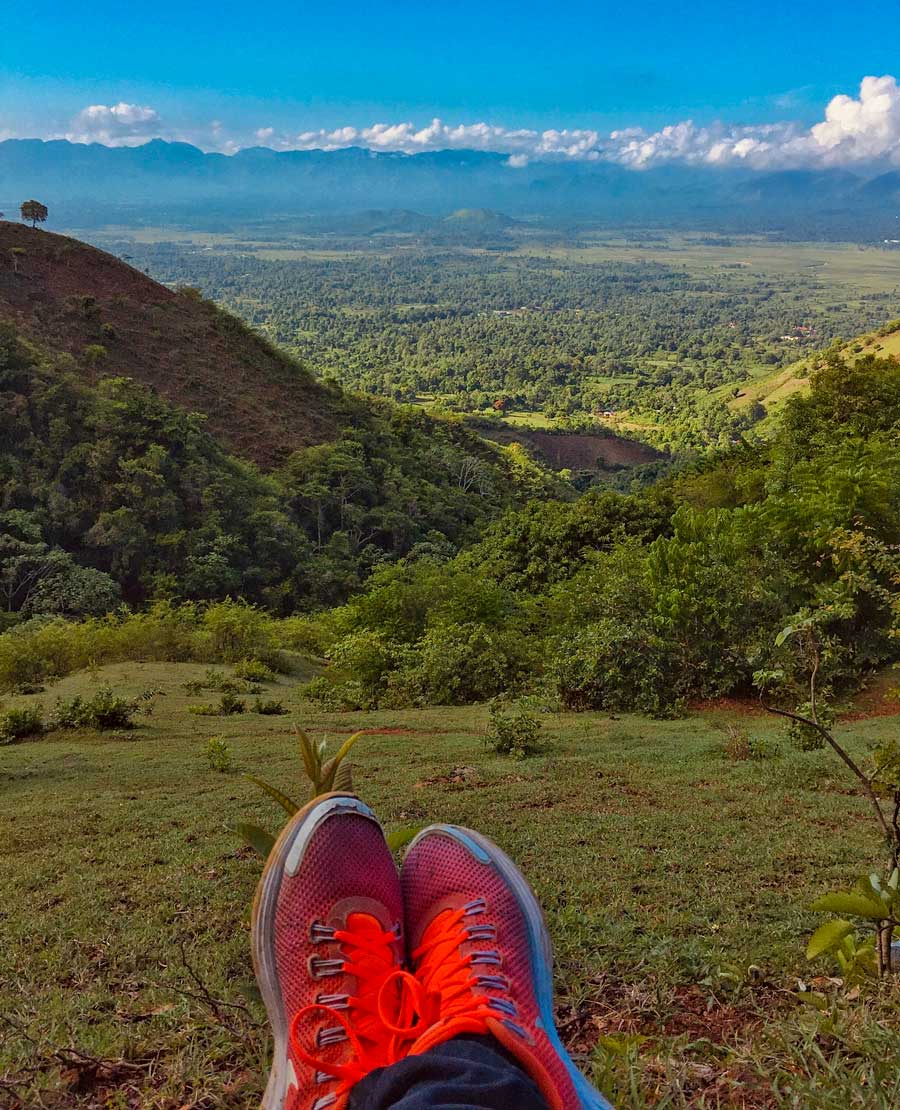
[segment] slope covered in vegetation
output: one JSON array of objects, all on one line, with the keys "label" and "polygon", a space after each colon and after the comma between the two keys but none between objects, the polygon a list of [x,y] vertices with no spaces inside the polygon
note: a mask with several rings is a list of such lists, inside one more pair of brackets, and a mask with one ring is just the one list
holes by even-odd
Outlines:
[{"label": "slope covered in vegetation", "polygon": [[775,639],[787,624],[810,629],[821,655],[820,687],[839,690],[899,655],[900,581],[900,362],[868,355],[847,363],[835,350],[812,378],[810,391],[787,402],[779,434],[767,445],[740,444],[640,493],[591,492],[573,505],[539,506],[511,513],[488,529],[482,541],[444,565],[431,560],[380,570],[365,592],[330,617],[332,668],[313,690],[328,705],[385,706],[477,701],[510,690],[545,690],[573,709],[638,709],[662,716],[676,712],[688,700],[751,692],[755,672],[770,670],[788,696],[801,701],[809,661]]},{"label": "slope covered in vegetation", "polygon": [[0,601],[8,620],[44,613],[79,615],[106,612],[121,601],[213,599],[238,596],[280,612],[345,600],[380,563],[429,551],[451,555],[504,509],[531,496],[566,495],[566,487],[530,461],[523,450],[489,445],[456,420],[436,420],[419,410],[355,397],[319,382],[240,323],[193,294],[172,292],[110,256],[59,236],[3,224],[0,231]]},{"label": "slope covered in vegetation", "polygon": [[268,467],[285,458],[291,450],[333,439],[355,411],[342,394],[317,381],[310,373],[230,316],[187,289],[176,291],[156,282],[119,259],[74,239],[0,220],[0,319],[12,320],[23,334],[51,351],[70,355],[69,369],[90,384],[110,375],[130,377],[180,407],[206,414],[208,429],[235,453]]}]

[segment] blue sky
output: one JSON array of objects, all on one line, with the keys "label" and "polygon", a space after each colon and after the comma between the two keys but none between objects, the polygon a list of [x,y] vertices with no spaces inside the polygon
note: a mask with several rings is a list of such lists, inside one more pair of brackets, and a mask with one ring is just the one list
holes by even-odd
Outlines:
[{"label": "blue sky", "polygon": [[[274,145],[291,145],[298,133],[407,122],[421,128],[437,116],[449,124],[485,123],[504,128],[613,130],[640,127],[648,133],[690,119],[699,128],[718,120],[751,127],[778,120],[809,126],[822,119],[826,104],[836,93],[858,96],[861,77],[894,73],[898,60],[884,0],[858,0],[851,8],[824,0],[754,0],[628,3],[623,2],[503,3],[470,0],[319,3],[273,1],[266,5],[162,0],[149,4],[104,0],[47,0],[38,19],[18,19],[0,46],[0,135],[60,135],[136,142],[146,132],[193,139],[206,146],[246,145],[261,128]],[[142,119],[123,111],[116,117],[75,122],[84,107],[125,105],[147,110]]]}]

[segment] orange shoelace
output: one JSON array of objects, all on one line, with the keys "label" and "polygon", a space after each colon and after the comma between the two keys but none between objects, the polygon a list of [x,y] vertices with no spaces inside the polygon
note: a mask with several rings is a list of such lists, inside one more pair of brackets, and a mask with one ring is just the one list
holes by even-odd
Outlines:
[{"label": "orange shoelace", "polygon": [[[501,957],[495,949],[474,947],[473,942],[496,940],[496,926],[476,920],[487,910],[483,899],[477,899],[456,910],[446,910],[437,915],[426,928],[419,945],[412,955],[418,988],[410,1003],[418,1019],[413,1028],[421,1031],[407,1050],[407,1054],[419,1054],[453,1037],[463,1034],[484,1034],[490,1032],[488,1021],[501,1022],[523,1037],[526,1033],[514,1020],[518,1015],[516,1005],[509,997],[510,981],[499,972]],[[470,951],[463,955],[462,945],[471,945]]]},{"label": "orange shoelace", "polygon": [[[332,957],[313,957],[309,962],[310,974],[318,980],[337,975],[348,975],[356,978],[356,995],[321,994],[316,1002],[295,1013],[289,1035],[298,1060],[315,1070],[317,1084],[336,1080],[338,1085],[315,1101],[311,1110],[341,1109],[352,1087],[373,1069],[394,1063],[401,1058],[410,1039],[417,991],[411,991],[406,983],[411,977],[398,969],[394,946],[398,938],[398,930],[384,930],[375,918],[365,912],[348,915],[345,929],[335,929],[314,923],[311,934],[314,943],[339,946],[339,954]],[[343,1062],[337,1062],[321,1052],[339,1044],[348,1044],[350,1050]],[[330,1024],[320,1027],[314,1036],[316,1052],[305,1048],[310,1036],[303,1029],[325,1017]]]}]

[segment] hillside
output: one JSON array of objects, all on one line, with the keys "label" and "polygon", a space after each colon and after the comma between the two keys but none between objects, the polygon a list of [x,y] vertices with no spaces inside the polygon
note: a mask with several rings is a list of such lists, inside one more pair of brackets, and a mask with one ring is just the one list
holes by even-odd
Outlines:
[{"label": "hillside", "polygon": [[[808,391],[811,373],[821,361],[821,356],[808,356],[765,376],[752,379],[735,387],[719,390],[720,396],[729,393],[728,404],[732,411],[739,412],[758,402],[765,408],[767,417],[755,427],[759,431],[774,430],[772,418],[776,416],[788,398],[795,394]],[[835,348],[841,358],[851,364],[868,355],[884,358],[889,357],[900,361],[900,320],[894,320],[877,331],[843,343]]]},{"label": "hillside", "polygon": [[181,408],[206,414],[208,430],[234,453],[269,468],[297,449],[334,439],[351,406],[340,396],[233,318],[187,290],[178,292],[159,284],[121,260],[77,240],[9,222],[0,222],[0,317],[14,320],[21,334],[50,350],[71,355],[78,375],[91,384],[108,376],[128,376]]},{"label": "hillside", "polygon": [[572,489],[525,455],[485,441],[457,420],[441,420],[378,398],[362,398],[320,382],[236,319],[192,291],[175,292],[108,254],[60,236],[3,223],[0,232],[0,576],[5,623],[44,613],[78,615],[108,611],[121,601],[243,599],[283,612],[333,603],[351,596],[379,564],[412,554],[448,557],[475,540],[495,517],[531,498],[572,497]]}]

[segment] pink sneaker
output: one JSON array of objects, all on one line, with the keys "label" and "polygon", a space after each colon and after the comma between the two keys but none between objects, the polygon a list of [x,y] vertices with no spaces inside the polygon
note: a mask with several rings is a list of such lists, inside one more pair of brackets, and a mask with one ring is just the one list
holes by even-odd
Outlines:
[{"label": "pink sneaker", "polygon": [[390,1026],[390,1004],[395,994],[387,980],[402,979],[402,906],[399,876],[380,826],[370,809],[353,796],[329,794],[310,803],[289,821],[270,854],[254,900],[252,926],[253,964],[274,1033],[273,1063],[263,1102],[263,1110],[341,1110],[354,1084],[376,1067],[387,1066],[399,1058],[403,1043]]},{"label": "pink sneaker", "polygon": [[416,1055],[461,1034],[490,1034],[512,1054],[537,1083],[552,1110],[611,1110],[610,1105],[587,1081],[564,1050],[554,1024],[551,945],[541,911],[528,883],[510,859],[485,836],[456,826],[436,825],[421,832],[410,845],[401,872],[409,961],[420,988],[426,1027],[407,1052]]}]

